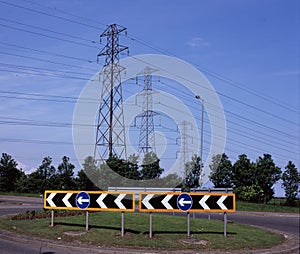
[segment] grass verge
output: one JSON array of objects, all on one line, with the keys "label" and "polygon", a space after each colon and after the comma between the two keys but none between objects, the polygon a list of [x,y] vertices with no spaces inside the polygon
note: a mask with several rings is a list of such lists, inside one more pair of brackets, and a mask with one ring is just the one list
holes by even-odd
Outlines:
[{"label": "grass verge", "polygon": [[97,245],[114,246],[134,248],[178,250],[179,249],[215,250],[222,249],[222,251],[240,249],[253,249],[269,247],[274,245],[279,244],[283,241],[283,237],[265,230],[243,225],[232,223],[227,225],[228,238],[223,236],[223,222],[211,220],[191,219],[191,237],[186,237],[186,218],[175,216],[157,214],[153,214],[153,239],[148,238],[149,230],[149,215],[140,213],[125,213],[125,237],[120,237],[121,217],[121,213],[109,212],[89,213],[89,221],[90,229],[88,233],[80,236],[72,236],[64,235],[64,232],[71,231],[85,231],[85,216],[83,215],[68,217],[55,218],[55,228],[49,228],[50,219],[23,220],[1,219],[0,224],[1,228],[20,233],[50,239],[61,239],[66,242],[73,241]]},{"label": "grass verge", "polygon": [[268,204],[254,203],[240,201],[236,201],[236,210],[238,211],[242,211],[261,212],[270,212],[289,213],[299,213],[299,206],[297,207],[293,207],[281,205],[282,204],[277,202],[279,201],[270,201]]},{"label": "grass verge", "polygon": [[18,196],[31,197],[41,197],[41,194],[29,193],[24,193],[8,192],[1,192],[0,190],[0,195],[14,196]]}]

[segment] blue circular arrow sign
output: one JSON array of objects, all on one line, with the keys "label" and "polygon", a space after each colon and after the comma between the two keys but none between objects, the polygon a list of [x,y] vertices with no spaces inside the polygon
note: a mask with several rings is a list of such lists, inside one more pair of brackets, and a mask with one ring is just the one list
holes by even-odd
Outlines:
[{"label": "blue circular arrow sign", "polygon": [[77,194],[76,199],[76,203],[77,207],[81,209],[85,209],[89,206],[90,202],[90,197],[88,193],[84,192],[81,192]]},{"label": "blue circular arrow sign", "polygon": [[177,199],[177,206],[180,210],[184,211],[188,211],[192,206],[193,202],[192,198],[189,194],[185,193],[183,193],[179,195]]}]

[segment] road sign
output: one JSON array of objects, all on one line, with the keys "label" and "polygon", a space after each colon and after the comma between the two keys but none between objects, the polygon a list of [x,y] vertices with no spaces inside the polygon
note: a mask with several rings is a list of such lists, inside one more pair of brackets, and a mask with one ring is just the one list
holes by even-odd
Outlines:
[{"label": "road sign", "polygon": [[132,192],[115,192],[93,191],[71,191],[51,190],[45,191],[44,200],[44,209],[70,210],[76,210],[99,211],[117,211],[132,212],[135,210],[134,193]]},{"label": "road sign", "polygon": [[88,193],[84,192],[81,192],[77,194],[76,199],[76,203],[77,207],[81,209],[85,209],[89,206],[90,202],[90,197]]},{"label": "road sign", "polygon": [[142,192],[140,193],[139,208],[139,212],[180,212],[184,211],[195,212],[235,212],[235,194],[211,193],[181,193],[175,192],[163,193],[155,192],[157,193]]},{"label": "road sign", "polygon": [[189,211],[192,206],[193,201],[191,196],[190,195],[186,193],[183,193],[179,195],[177,199],[177,206],[180,210],[185,211]]}]

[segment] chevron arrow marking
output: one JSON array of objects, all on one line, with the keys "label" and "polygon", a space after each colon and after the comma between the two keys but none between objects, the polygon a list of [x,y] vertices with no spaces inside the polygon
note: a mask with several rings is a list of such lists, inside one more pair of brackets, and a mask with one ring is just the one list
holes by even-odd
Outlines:
[{"label": "chevron arrow marking", "polygon": [[101,208],[107,208],[107,207],[104,203],[103,201],[104,199],[107,195],[108,194],[104,193],[100,195],[96,201],[100,207]]},{"label": "chevron arrow marking", "polygon": [[73,207],[68,200],[69,200],[69,199],[72,195],[74,193],[67,193],[63,199],[62,200],[65,205],[70,208],[72,208]]},{"label": "chevron arrow marking", "polygon": [[170,199],[171,199],[173,195],[166,195],[166,197],[160,202],[168,209],[173,209],[173,207],[168,203]]},{"label": "chevron arrow marking", "polygon": [[146,196],[142,201],[142,202],[146,207],[148,209],[154,209],[154,208],[149,202],[152,198],[154,195],[155,194],[147,194]]},{"label": "chevron arrow marking", "polygon": [[57,193],[51,193],[46,200],[50,206],[51,207],[56,207],[56,206],[52,199],[53,199],[56,194]]},{"label": "chevron arrow marking", "polygon": [[122,204],[121,200],[127,195],[125,194],[122,194],[118,195],[118,196],[114,201],[117,206],[121,209],[126,209],[126,207]]},{"label": "chevron arrow marking", "polygon": [[217,203],[222,210],[228,210],[228,209],[223,203],[227,197],[228,196],[221,196],[217,202]]},{"label": "chevron arrow marking", "polygon": [[210,210],[209,206],[206,204],[207,199],[211,196],[209,195],[204,195],[199,202],[199,203],[203,208],[205,210]]}]

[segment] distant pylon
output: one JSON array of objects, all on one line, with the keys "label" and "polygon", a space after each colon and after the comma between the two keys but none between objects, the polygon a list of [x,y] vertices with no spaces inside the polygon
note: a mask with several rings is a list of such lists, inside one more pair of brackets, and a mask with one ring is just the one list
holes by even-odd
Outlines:
[{"label": "distant pylon", "polygon": [[102,79],[102,88],[100,104],[98,114],[96,136],[96,140],[94,154],[95,159],[106,160],[111,155],[116,155],[120,158],[122,157],[126,159],[125,132],[124,124],[123,105],[121,78],[121,72],[125,70],[125,68],[119,65],[119,53],[129,48],[128,47],[119,45],[119,34],[127,29],[126,28],[116,24],[111,24],[100,36],[100,41],[102,37],[106,37],[106,45],[97,56],[97,60],[101,56],[105,56],[105,63],[100,74]]},{"label": "distant pylon", "polygon": [[186,173],[185,168],[186,163],[191,159],[191,149],[189,149],[189,144],[188,140],[191,139],[192,141],[192,137],[189,135],[188,134],[188,126],[192,127],[192,124],[186,121],[182,121],[177,125],[182,127],[181,130],[182,130],[181,135],[177,140],[181,140],[181,152],[179,156],[180,156],[180,166],[182,170],[184,177],[186,177]]},{"label": "distant pylon", "polygon": [[[159,113],[153,110],[153,100],[152,95],[156,92],[152,90],[152,73],[158,71],[147,66],[143,71],[138,74],[139,75],[143,75],[144,79],[144,84],[142,92],[137,96],[142,96],[142,113],[137,116],[141,119],[138,150],[139,154],[145,154],[151,152],[156,153],[155,143],[154,120],[154,116],[159,115]],[[138,81],[138,75],[136,80]]]}]

